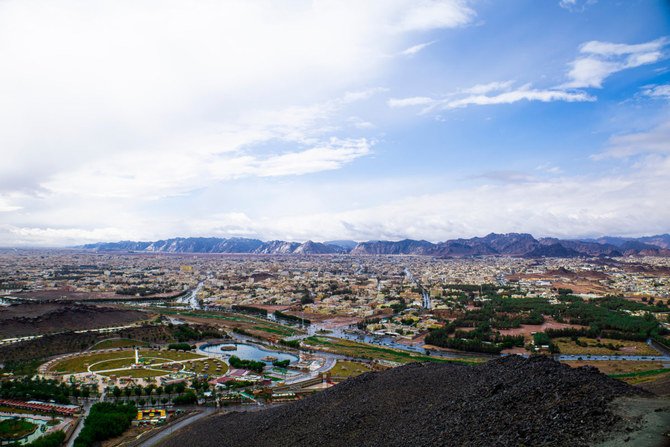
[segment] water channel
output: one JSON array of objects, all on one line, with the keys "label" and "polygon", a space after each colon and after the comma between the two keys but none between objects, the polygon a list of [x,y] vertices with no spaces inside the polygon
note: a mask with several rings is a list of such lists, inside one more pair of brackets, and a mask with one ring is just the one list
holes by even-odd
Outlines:
[{"label": "water channel", "polygon": [[200,291],[204,285],[204,281],[201,281],[192,291],[176,300],[178,303],[187,304],[191,309],[195,310],[199,310],[202,308],[198,299],[197,300],[197,296]]}]

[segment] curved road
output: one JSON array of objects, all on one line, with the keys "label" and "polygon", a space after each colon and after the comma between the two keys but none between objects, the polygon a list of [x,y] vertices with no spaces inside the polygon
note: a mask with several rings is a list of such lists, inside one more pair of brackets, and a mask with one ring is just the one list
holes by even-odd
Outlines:
[{"label": "curved road", "polygon": [[[271,407],[267,405],[237,405],[228,407],[223,410],[212,407],[204,407],[202,412],[181,420],[170,426],[139,444],[138,447],[151,447],[159,445],[162,441],[170,436],[176,431],[181,429],[206,416],[216,413],[224,414],[235,411],[240,412],[260,411]],[[273,404],[276,406],[282,404]]]}]

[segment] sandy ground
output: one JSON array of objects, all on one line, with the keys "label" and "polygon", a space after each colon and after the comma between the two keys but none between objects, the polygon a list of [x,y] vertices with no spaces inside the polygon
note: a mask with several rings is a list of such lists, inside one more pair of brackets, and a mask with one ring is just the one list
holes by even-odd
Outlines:
[{"label": "sandy ground", "polygon": [[578,328],[584,328],[584,326],[556,322],[552,317],[545,317],[545,322],[540,325],[522,325],[520,328],[504,329],[499,330],[501,335],[512,335],[510,336],[523,335],[529,339],[532,335],[533,332],[543,332],[549,329]]},{"label": "sandy ground", "polygon": [[628,421],[634,421],[641,429],[631,432],[618,433],[611,439],[596,445],[595,447],[620,447],[624,446],[645,447],[658,447],[670,445],[670,398],[656,398],[624,397],[612,403],[618,414]]}]

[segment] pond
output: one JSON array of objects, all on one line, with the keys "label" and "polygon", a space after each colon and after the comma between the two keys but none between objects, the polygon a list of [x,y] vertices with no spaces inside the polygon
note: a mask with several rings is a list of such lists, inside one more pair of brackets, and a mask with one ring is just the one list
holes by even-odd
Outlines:
[{"label": "pond", "polygon": [[242,359],[259,361],[263,361],[269,365],[273,362],[267,357],[272,357],[278,360],[288,360],[292,363],[299,360],[298,356],[282,352],[264,349],[255,345],[238,343],[226,343],[222,344],[206,345],[199,348],[204,352],[223,355],[227,357],[234,355]]}]

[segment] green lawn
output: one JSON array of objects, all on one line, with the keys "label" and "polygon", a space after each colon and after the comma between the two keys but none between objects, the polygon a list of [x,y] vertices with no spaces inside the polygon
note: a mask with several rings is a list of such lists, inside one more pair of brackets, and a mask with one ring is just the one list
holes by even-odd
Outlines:
[{"label": "green lawn", "polygon": [[[128,367],[134,362],[134,351],[130,350],[124,350],[120,351],[91,353],[80,355],[62,360],[52,366],[52,371],[64,373],[78,373],[88,371],[88,367],[94,365],[97,370]],[[161,351],[142,349],[139,353],[141,357],[154,363],[162,363],[167,361],[176,360],[201,359],[206,357],[201,355],[187,352],[160,350]],[[100,368],[95,364],[105,361]]]},{"label": "green lawn", "polygon": [[329,371],[332,377],[343,378],[353,377],[357,376],[366,372],[372,371],[371,367],[364,363],[359,362],[347,361],[338,360],[335,366]]},{"label": "green lawn", "polygon": [[27,421],[24,419],[3,419],[0,423],[0,438],[9,440],[14,439],[19,439],[32,433],[37,429],[37,425]]}]

